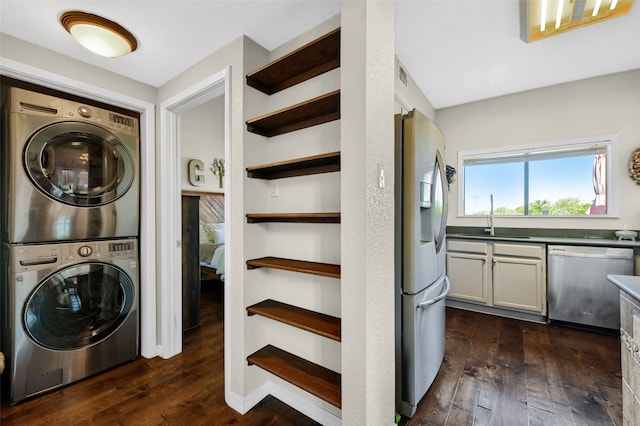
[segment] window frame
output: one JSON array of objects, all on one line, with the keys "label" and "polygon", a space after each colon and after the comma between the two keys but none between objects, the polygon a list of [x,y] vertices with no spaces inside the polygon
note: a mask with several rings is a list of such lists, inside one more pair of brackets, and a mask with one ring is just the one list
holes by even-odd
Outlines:
[{"label": "window frame", "polygon": [[527,153],[538,153],[548,151],[558,151],[575,150],[592,147],[596,145],[605,145],[607,160],[607,213],[600,215],[569,215],[565,216],[537,215],[503,215],[499,217],[512,218],[540,218],[603,219],[619,218],[619,173],[613,173],[619,169],[618,152],[619,136],[617,133],[598,135],[517,145],[502,146],[472,150],[459,151],[457,156],[458,192],[458,200],[457,217],[470,218],[487,217],[483,215],[465,215],[465,159],[494,158],[504,157]]}]

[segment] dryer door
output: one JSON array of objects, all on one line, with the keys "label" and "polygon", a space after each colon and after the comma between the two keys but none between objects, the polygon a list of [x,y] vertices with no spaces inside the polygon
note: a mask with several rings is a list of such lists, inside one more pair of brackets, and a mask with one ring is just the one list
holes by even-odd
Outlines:
[{"label": "dryer door", "polygon": [[31,339],[36,343],[47,348],[59,350],[71,350],[95,344],[105,339],[115,332],[134,309],[135,290],[131,281],[123,271],[111,265],[102,263],[85,263],[66,268],[48,277],[39,284],[27,300],[24,310],[24,327]]},{"label": "dryer door", "polygon": [[67,121],[51,124],[41,129],[31,136],[24,151],[24,162],[27,173],[36,187],[47,196],[63,203],[75,206],[92,207],[107,204],[124,195],[131,185],[135,175],[134,162],[130,153],[117,137],[102,127],[93,124],[82,122]]}]

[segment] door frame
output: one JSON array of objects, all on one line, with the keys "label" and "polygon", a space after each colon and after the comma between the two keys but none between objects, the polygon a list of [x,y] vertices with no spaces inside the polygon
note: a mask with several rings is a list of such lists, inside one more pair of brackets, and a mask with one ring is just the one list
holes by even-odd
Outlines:
[{"label": "door frame", "polygon": [[141,355],[146,358],[151,358],[160,354],[160,349],[157,339],[156,242],[156,222],[155,217],[156,193],[155,146],[155,104],[101,87],[38,68],[0,56],[0,74],[13,78],[100,101],[132,110],[140,113],[140,223],[139,250],[140,293],[145,295],[140,300],[140,343]]},{"label": "door frame", "polygon": [[[230,139],[230,82],[231,68],[229,66],[160,103],[160,139],[157,155],[160,173],[159,216],[159,259],[172,259],[172,261],[160,261],[158,282],[161,299],[159,307],[161,313],[159,326],[160,338],[163,343],[161,356],[168,358],[182,352],[182,260],[181,241],[182,236],[181,191],[181,179],[182,171],[180,141],[180,114],[219,96],[224,96],[224,146],[226,171],[223,186],[230,189],[231,144]],[[231,218],[229,214],[232,196],[225,192],[225,288],[231,282],[232,276],[228,263],[231,256],[230,242]],[[230,318],[225,308],[224,357],[228,360]],[[225,361],[225,378],[230,376],[230,363]],[[229,299],[229,291],[224,291],[225,305]]]}]

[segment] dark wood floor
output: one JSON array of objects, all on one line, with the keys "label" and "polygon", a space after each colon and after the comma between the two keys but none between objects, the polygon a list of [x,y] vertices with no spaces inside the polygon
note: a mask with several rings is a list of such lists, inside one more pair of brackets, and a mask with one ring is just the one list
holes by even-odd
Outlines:
[{"label": "dark wood floor", "polygon": [[[403,425],[546,425],[621,425],[622,407],[619,338],[536,324],[453,309],[447,309],[447,338],[445,359],[434,384],[420,404],[414,418],[401,420]],[[1,425],[76,425],[99,424],[140,425],[311,425],[316,423],[274,398],[268,397],[242,417],[224,403],[222,293],[218,285],[204,285],[202,296],[202,327],[186,333],[183,353],[169,360],[140,358],[133,362],[13,407],[2,406]]]},{"label": "dark wood floor", "polygon": [[421,402],[415,415],[408,421],[404,418],[402,425],[501,425],[510,426],[527,425],[531,426],[544,425],[622,425],[621,371],[620,362],[620,339],[616,337],[526,322],[452,309],[447,310],[447,337],[445,359],[434,383]]},{"label": "dark wood floor", "polygon": [[110,371],[68,386],[62,389],[11,407],[3,405],[0,420],[2,426],[17,425],[42,426],[101,425],[182,425],[188,426],[211,425],[316,425],[318,424],[273,397],[268,397],[243,416],[228,407],[224,401],[223,330],[222,291],[219,283],[204,281],[202,289],[202,302],[201,327],[187,332],[184,341],[184,353],[167,360],[159,358],[149,359],[140,358]]}]

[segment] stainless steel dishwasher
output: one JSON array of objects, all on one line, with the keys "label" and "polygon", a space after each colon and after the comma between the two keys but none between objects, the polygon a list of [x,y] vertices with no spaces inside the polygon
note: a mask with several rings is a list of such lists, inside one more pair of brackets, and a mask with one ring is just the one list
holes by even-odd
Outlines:
[{"label": "stainless steel dishwasher", "polygon": [[620,325],[619,290],[607,280],[606,276],[612,274],[633,275],[633,248],[619,248],[584,246],[563,246],[549,245],[547,254],[548,268],[548,317],[550,322],[557,322],[618,330]]}]

